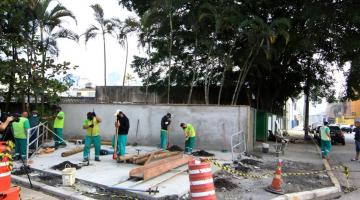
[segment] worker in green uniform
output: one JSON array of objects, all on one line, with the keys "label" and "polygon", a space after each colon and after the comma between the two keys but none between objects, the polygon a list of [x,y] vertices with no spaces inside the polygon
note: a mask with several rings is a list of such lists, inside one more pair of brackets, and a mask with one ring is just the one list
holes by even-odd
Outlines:
[{"label": "worker in green uniform", "polygon": [[329,159],[329,157],[328,156],[332,148],[330,132],[330,128],[326,125],[328,125],[328,122],[325,121],[324,124],[325,125],[320,128],[321,145],[322,157],[322,158]]},{"label": "worker in green uniform", "polygon": [[191,154],[195,144],[196,140],[196,132],[193,126],[190,124],[181,123],[180,126],[184,131],[185,139],[186,137],[185,146],[185,154]]},{"label": "worker in green uniform", "polygon": [[27,135],[28,137],[27,131],[30,127],[30,124],[28,119],[24,117],[20,117],[19,115],[16,115],[14,118],[12,125],[12,129],[15,141],[15,155],[16,159],[20,159],[20,156],[24,161],[26,160],[27,150]]},{"label": "worker in green uniform", "polygon": [[60,106],[59,105],[56,109],[56,113],[57,113],[55,117],[54,124],[53,128],[56,135],[54,137],[55,147],[65,147],[66,145],[65,141],[64,143],[63,130],[64,126],[65,114],[62,110]]},{"label": "worker in green uniform", "polygon": [[99,159],[100,153],[101,144],[100,133],[100,128],[99,124],[100,124],[102,120],[97,116],[96,116],[95,112],[88,112],[87,114],[87,118],[83,123],[83,129],[85,129],[87,133],[85,139],[85,145],[83,153],[84,162],[90,161],[89,160],[89,156],[91,144],[94,144],[95,152],[95,161],[100,161],[100,157]]},{"label": "worker in green uniform", "polygon": [[171,121],[171,115],[172,114],[168,113],[161,119],[161,124],[160,141],[160,148],[166,150],[168,145],[169,129],[169,128]]}]

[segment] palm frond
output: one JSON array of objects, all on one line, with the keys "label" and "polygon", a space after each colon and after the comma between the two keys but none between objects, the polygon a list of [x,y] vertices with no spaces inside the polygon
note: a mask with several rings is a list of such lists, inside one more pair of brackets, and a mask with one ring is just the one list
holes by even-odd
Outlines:
[{"label": "palm frond", "polygon": [[87,29],[83,35],[85,36],[85,43],[86,43],[91,39],[95,38],[99,32],[98,33],[99,29],[99,28],[93,25],[91,25],[91,27]]},{"label": "palm frond", "polygon": [[94,4],[94,5],[89,6],[93,9],[95,18],[99,23],[103,23],[104,19],[104,12],[102,7],[98,4]]},{"label": "palm frond", "polygon": [[63,38],[64,38],[76,41],[77,43],[79,40],[79,35],[74,32],[70,30],[66,29],[62,28],[64,29],[59,30],[58,32],[54,33],[54,39]]}]

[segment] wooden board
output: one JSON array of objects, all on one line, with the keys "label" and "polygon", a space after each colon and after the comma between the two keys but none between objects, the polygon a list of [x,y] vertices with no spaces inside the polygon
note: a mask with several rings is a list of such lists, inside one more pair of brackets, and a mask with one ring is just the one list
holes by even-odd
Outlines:
[{"label": "wooden board", "polygon": [[186,164],[191,160],[192,160],[192,157],[187,155],[181,154],[177,155],[176,155],[156,161],[151,162],[148,164],[144,166],[133,169],[129,172],[129,176],[131,177],[135,177],[140,178],[146,181],[152,178],[156,177],[169,171],[172,169],[179,167]]}]

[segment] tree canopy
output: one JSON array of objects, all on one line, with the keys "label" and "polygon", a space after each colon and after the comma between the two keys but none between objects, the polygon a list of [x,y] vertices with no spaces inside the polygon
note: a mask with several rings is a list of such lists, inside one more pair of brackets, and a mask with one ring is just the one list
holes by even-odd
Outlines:
[{"label": "tree canopy", "polygon": [[[229,90],[233,90],[234,95],[219,97],[219,104],[233,104],[246,103],[259,109],[281,113],[286,99],[295,98],[301,93],[308,94],[312,101],[318,101],[325,97],[330,101],[335,100],[333,66],[337,66],[337,70],[342,70],[345,63],[350,63],[347,90],[344,98],[354,99],[359,98],[360,83],[356,78],[359,74],[359,34],[360,4],[355,0],[344,1],[340,0],[307,1],[289,0],[261,0],[257,1],[245,0],[230,1],[218,0],[168,0],[164,1],[144,0],[119,0],[119,4],[141,16],[141,34],[151,48],[147,51],[150,56],[145,58],[136,57],[132,66],[145,83],[151,86],[165,86],[167,80],[171,80],[170,86],[191,86],[195,85],[204,87],[205,93],[204,102],[208,103],[207,99],[209,88],[225,86]],[[170,58],[173,63],[170,72],[167,64]],[[168,54],[171,39],[171,55]],[[143,65],[151,65],[159,67],[147,67]],[[144,72],[145,68],[151,72]]]}]

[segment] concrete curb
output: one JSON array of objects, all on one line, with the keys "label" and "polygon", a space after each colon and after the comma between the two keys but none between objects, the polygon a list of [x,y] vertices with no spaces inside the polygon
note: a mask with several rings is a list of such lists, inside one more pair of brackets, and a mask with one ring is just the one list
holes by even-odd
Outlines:
[{"label": "concrete curb", "polygon": [[[50,194],[64,199],[79,200],[96,200],[94,199],[74,192],[70,192],[65,190],[64,189],[51,186],[35,181],[32,181],[33,188],[44,192]],[[18,184],[28,186],[26,187],[30,188],[30,184],[28,180],[28,179],[21,177],[13,175],[11,177],[13,183],[17,183]]]},{"label": "concrete curb", "polygon": [[[281,196],[273,198],[272,200],[305,200],[318,199],[336,195],[341,192],[341,188],[339,182],[331,170],[331,168],[327,160],[326,159],[322,159],[323,164],[331,181],[334,185],[335,186],[318,189],[313,190],[294,193],[285,194]],[[321,157],[321,151],[317,144],[312,140],[317,150]]]}]

